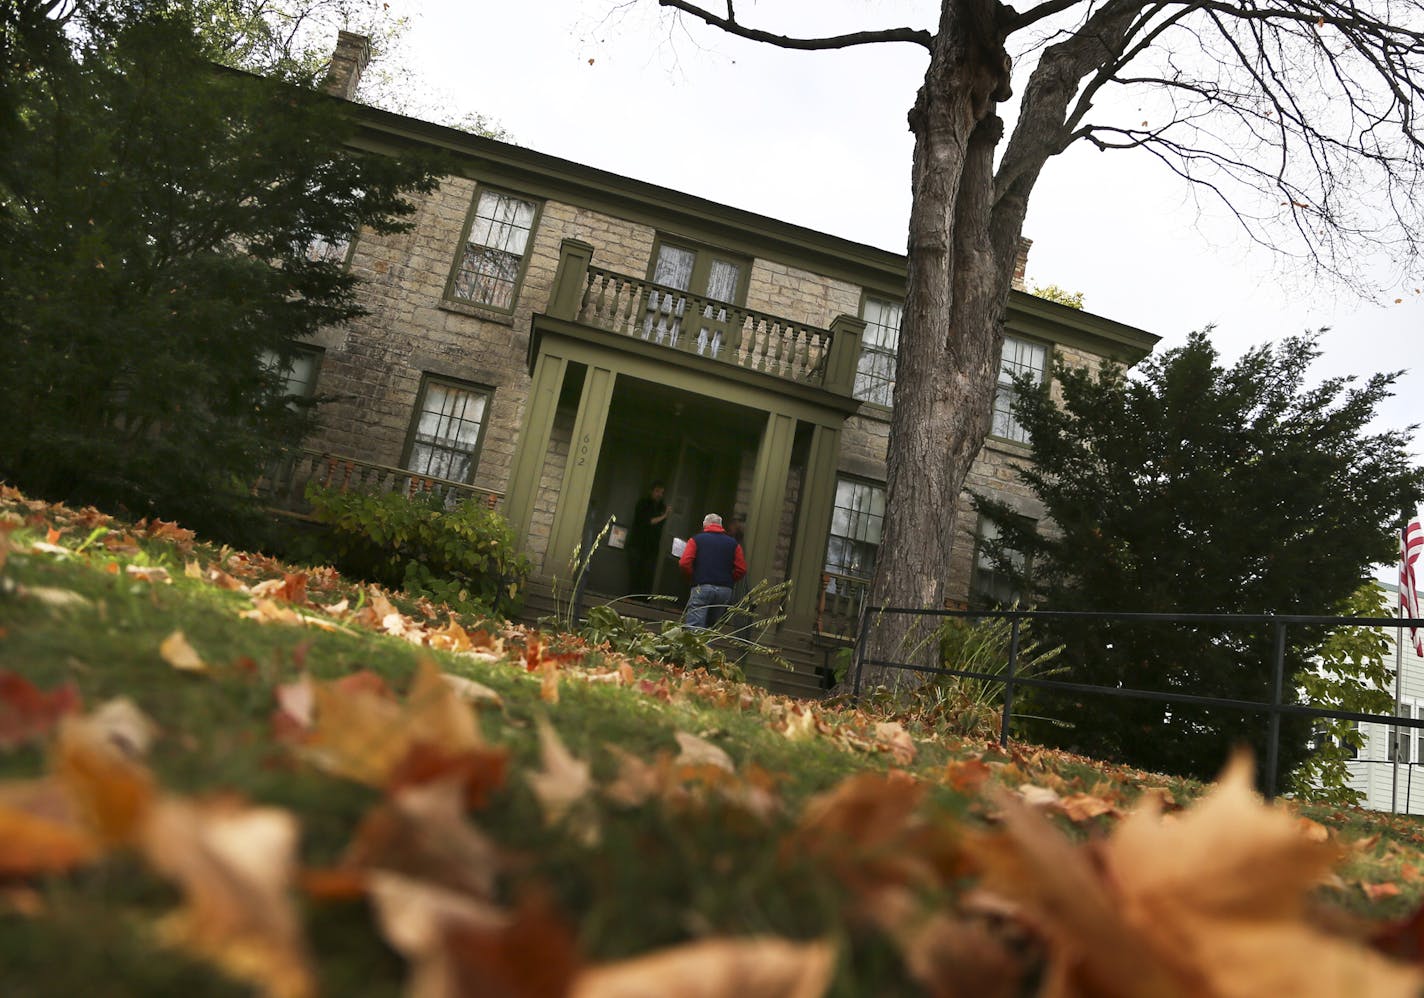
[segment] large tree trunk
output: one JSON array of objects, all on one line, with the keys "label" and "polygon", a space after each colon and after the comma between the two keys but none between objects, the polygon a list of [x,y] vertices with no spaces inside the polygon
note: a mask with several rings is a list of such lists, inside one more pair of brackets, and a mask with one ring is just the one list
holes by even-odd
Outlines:
[{"label": "large tree trunk", "polygon": [[[909,118],[915,141],[909,233],[907,297],[902,321],[888,459],[886,521],[870,597],[868,658],[931,664],[924,633],[936,622],[875,613],[881,607],[937,608],[944,604],[944,580],[953,544],[956,506],[966,475],[986,436],[990,409],[1003,337],[1002,321],[1023,214],[1000,232],[993,232],[994,185],[993,154],[1004,130],[993,105],[1008,96],[1009,63],[1001,23],[1002,6],[993,0],[944,4],[927,75]],[[863,682],[901,686],[913,680],[908,672],[869,665],[863,674]]]}]

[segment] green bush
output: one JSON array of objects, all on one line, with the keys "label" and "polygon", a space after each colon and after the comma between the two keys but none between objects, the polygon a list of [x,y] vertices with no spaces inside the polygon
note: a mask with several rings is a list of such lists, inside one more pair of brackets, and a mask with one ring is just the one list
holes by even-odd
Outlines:
[{"label": "green bush", "polygon": [[329,560],[342,570],[417,596],[425,596],[463,612],[485,611],[508,616],[521,609],[524,583],[530,567],[526,557],[517,551],[513,533],[503,516],[471,498],[448,510],[439,494],[423,493],[410,498],[398,493],[379,494],[345,493],[312,484],[306,490],[316,518],[330,529],[316,545],[318,557]]}]

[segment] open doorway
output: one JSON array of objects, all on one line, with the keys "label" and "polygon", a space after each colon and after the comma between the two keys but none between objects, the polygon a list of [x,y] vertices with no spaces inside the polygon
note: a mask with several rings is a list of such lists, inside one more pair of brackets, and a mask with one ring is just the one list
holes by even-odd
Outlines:
[{"label": "open doorway", "polygon": [[737,512],[737,496],[748,489],[764,415],[705,396],[694,395],[622,376],[612,399],[585,524],[585,540],[590,543],[613,517],[617,524],[591,557],[586,590],[604,599],[630,593],[628,557],[617,528],[630,523],[636,504],[655,480],[664,483],[669,516],[662,526],[654,575],[654,592],[684,601],[689,590],[671,553],[673,537],[685,539],[700,531],[703,515],[714,511],[726,518]]}]

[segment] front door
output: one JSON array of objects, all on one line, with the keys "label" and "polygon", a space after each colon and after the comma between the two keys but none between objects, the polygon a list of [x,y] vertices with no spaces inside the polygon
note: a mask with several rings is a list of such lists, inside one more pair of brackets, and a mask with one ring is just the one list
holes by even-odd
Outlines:
[{"label": "front door", "polygon": [[687,292],[704,300],[697,302],[665,292],[649,292],[643,338],[667,345],[694,351],[702,355],[716,357],[735,337],[743,317],[735,310],[709,303],[739,303],[745,296],[746,263],[730,256],[709,250],[699,250],[671,243],[660,243],[650,278],[654,283]]},{"label": "front door", "polygon": [[[672,538],[688,539],[701,531],[703,518],[708,513],[719,513],[725,520],[733,514],[741,462],[735,442],[717,438],[715,428],[699,428],[699,437],[684,437],[680,450],[676,475],[670,487],[668,497],[670,513],[664,535],[670,547]],[[660,557],[656,588],[658,592],[669,593],[685,599],[689,588],[675,560]]]}]

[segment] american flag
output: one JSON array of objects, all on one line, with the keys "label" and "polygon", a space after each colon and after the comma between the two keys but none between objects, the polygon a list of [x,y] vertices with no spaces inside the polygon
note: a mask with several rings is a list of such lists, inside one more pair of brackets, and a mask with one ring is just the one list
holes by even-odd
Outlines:
[{"label": "american flag", "polygon": [[[1401,616],[1406,618],[1421,619],[1420,592],[1421,575],[1424,575],[1424,513],[1418,513],[1405,527],[1401,536],[1401,563],[1399,588]],[[1410,627],[1410,636],[1417,654],[1424,658],[1424,637],[1417,628]]]}]

